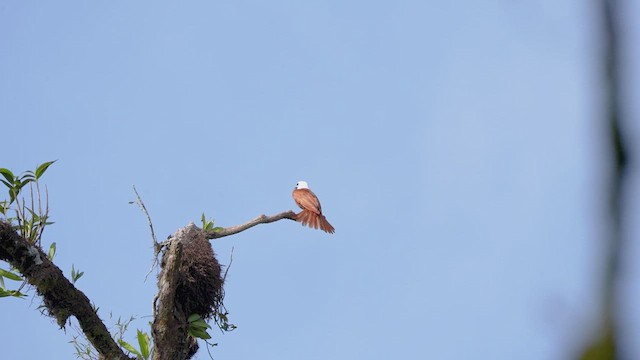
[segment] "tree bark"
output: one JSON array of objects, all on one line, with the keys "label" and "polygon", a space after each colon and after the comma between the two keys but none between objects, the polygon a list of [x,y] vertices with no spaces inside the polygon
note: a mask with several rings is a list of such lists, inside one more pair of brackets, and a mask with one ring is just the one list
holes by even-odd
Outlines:
[{"label": "tree bark", "polygon": [[163,255],[162,264],[162,269],[158,277],[158,294],[154,303],[154,320],[152,328],[154,343],[154,360],[167,360],[186,359],[188,351],[188,329],[187,318],[190,314],[185,314],[176,302],[176,292],[180,279],[179,269],[182,258],[183,243],[196,236],[199,229],[192,223],[186,227],[179,230],[172,237]]},{"label": "tree bark", "polygon": [[75,316],[79,323],[82,330],[89,341],[99,353],[101,358],[108,359],[130,359],[119,347],[104,324],[98,316],[90,301],[83,292],[79,290],[65,277],[60,269],[48,259],[46,254],[38,247],[31,245],[14,230],[10,224],[0,220],[0,260],[6,261],[19,271],[28,282],[35,287],[38,294],[43,297],[44,304],[50,315],[56,318],[58,324],[63,328],[70,316]]}]

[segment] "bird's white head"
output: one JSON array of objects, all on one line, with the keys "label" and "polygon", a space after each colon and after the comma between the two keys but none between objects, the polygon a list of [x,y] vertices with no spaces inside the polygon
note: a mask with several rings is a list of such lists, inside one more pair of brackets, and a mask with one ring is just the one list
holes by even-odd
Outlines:
[{"label": "bird's white head", "polygon": [[306,181],[299,181],[296,186],[296,189],[309,189],[308,185]]}]

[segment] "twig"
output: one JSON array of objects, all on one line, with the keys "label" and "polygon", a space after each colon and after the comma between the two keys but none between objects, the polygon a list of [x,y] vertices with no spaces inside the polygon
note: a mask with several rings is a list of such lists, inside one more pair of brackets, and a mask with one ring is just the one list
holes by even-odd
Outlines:
[{"label": "twig", "polygon": [[[46,185],[45,186],[45,208],[44,217],[45,221],[43,222],[46,224],[42,224],[39,237],[41,238],[44,230],[49,219],[49,210],[48,193],[48,189]],[[40,197],[40,194],[38,194],[38,197]],[[38,186],[38,190],[39,192],[39,188]]]},{"label": "twig", "polygon": [[231,250],[229,263],[227,266],[225,270],[225,272],[222,279],[224,284],[224,281],[226,281],[226,278],[229,270],[232,264],[233,258],[233,254],[234,248],[233,246]]},{"label": "twig", "polygon": [[[33,187],[33,183],[30,183],[29,186],[31,201],[31,223],[33,224],[35,223],[34,216],[36,210],[35,207],[34,196]],[[33,244],[39,246],[38,240],[36,236],[33,234],[36,232],[32,225],[29,234],[29,238],[32,238],[33,242]],[[42,214],[37,214],[38,216]]]},{"label": "twig", "polygon": [[623,62],[624,48],[624,21],[622,1],[612,0],[601,0],[601,7],[601,62],[604,67],[601,88],[604,121],[608,129],[606,154],[612,163],[606,185],[608,205],[603,213],[606,217],[604,224],[606,230],[603,234],[605,243],[602,252],[604,257],[603,274],[601,284],[600,322],[598,332],[582,352],[579,359],[614,359],[623,357],[625,351],[621,351],[621,342],[620,330],[629,324],[622,324],[626,319],[620,308],[621,298],[625,286],[621,286],[623,280],[628,281],[628,273],[624,271],[627,265],[624,261],[632,258],[627,253],[630,238],[626,237],[623,220],[630,216],[624,212],[627,206],[628,167],[630,163],[627,139],[624,133],[626,121],[623,101],[626,97],[624,82],[625,78]]},{"label": "twig", "polygon": [[155,234],[152,222],[149,214],[147,210],[145,205],[136,189],[135,185],[133,185],[133,189],[136,195],[137,199],[136,203],[137,203],[146,216],[149,224],[152,238],[154,245],[158,244],[157,243],[157,240]]},{"label": "twig", "polygon": [[215,239],[227,236],[236,234],[259,224],[263,224],[278,221],[283,219],[296,220],[296,213],[290,210],[271,216],[267,216],[263,214],[252,220],[244,224],[239,225],[226,228],[216,231],[208,231],[205,235],[207,239]]},{"label": "twig", "polygon": [[605,239],[607,248],[604,253],[606,263],[605,268],[603,310],[603,332],[613,346],[612,359],[620,355],[618,333],[622,316],[618,309],[621,288],[619,284],[622,276],[623,264],[623,257],[627,240],[624,235],[622,219],[624,215],[626,177],[629,159],[623,132],[624,120],[624,114],[621,101],[624,97],[621,80],[624,80],[621,56],[621,40],[623,33],[620,23],[621,8],[617,5],[622,1],[606,0],[602,2],[604,33],[604,54],[603,52],[605,71],[604,88],[606,112],[606,121],[609,128],[609,154],[613,161],[613,170],[608,180],[609,207],[605,212],[610,216],[607,224],[609,233]]},{"label": "twig", "polygon": [[135,193],[137,198],[136,203],[141,210],[143,211],[147,218],[152,238],[154,251],[154,260],[151,267],[148,272],[145,276],[145,283],[148,277],[148,276],[154,269],[158,262],[158,256],[162,248],[162,245],[158,243],[155,234],[153,226],[152,221],[148,212],[145,205],[136,189],[135,185],[133,185],[133,189]]}]

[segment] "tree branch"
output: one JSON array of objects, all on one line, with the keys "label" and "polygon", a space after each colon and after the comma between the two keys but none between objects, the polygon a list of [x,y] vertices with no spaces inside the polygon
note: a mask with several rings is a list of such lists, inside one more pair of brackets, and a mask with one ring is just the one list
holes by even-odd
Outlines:
[{"label": "tree branch", "polygon": [[604,110],[603,119],[608,129],[606,155],[613,162],[607,180],[608,205],[603,213],[606,217],[604,222],[607,232],[603,232],[605,244],[602,251],[604,258],[602,285],[602,297],[600,305],[600,318],[599,331],[580,355],[579,359],[616,359],[626,355],[621,350],[620,329],[624,327],[621,322],[627,319],[620,310],[620,305],[622,292],[621,281],[626,280],[627,273],[623,273],[627,257],[629,239],[624,232],[627,204],[628,168],[630,163],[628,141],[624,133],[624,126],[628,120],[625,116],[623,100],[625,99],[624,68],[622,58],[624,51],[624,25],[623,1],[615,0],[601,0],[601,7],[601,58],[603,74],[602,83],[598,89],[602,93]]},{"label": "tree branch", "polygon": [[78,321],[87,338],[104,359],[129,359],[116,343],[84,293],[79,290],[65,277],[60,269],[48,259],[46,254],[38,247],[31,245],[14,230],[10,224],[4,221],[0,221],[0,260],[6,261],[19,271],[31,285],[35,287],[38,294],[43,297],[44,304],[51,315],[55,317],[60,326],[64,327],[68,318],[73,315]]},{"label": "tree branch", "polygon": [[243,231],[255,226],[259,224],[263,224],[278,221],[283,219],[296,220],[296,213],[291,210],[270,216],[267,216],[263,214],[252,220],[244,224],[239,225],[226,228],[216,231],[210,231],[205,234],[207,239],[215,239],[227,236],[236,234]]},{"label": "tree branch", "polygon": [[187,346],[187,328],[186,319],[189,314],[184,314],[176,304],[176,290],[180,281],[179,265],[182,260],[183,241],[188,241],[196,231],[195,226],[189,226],[179,230],[170,243],[163,259],[163,268],[159,276],[158,283],[159,291],[154,304],[154,320],[152,328],[155,347],[153,360],[159,360],[182,359],[186,358]]},{"label": "tree branch", "polygon": [[133,189],[136,196],[136,200],[135,202],[141,210],[146,215],[150,229],[153,244],[154,252],[154,259],[152,265],[149,270],[145,277],[145,283],[148,276],[154,269],[158,262],[158,258],[159,254],[163,247],[161,243],[158,243],[157,238],[156,238],[152,221],[148,211],[134,184]]}]

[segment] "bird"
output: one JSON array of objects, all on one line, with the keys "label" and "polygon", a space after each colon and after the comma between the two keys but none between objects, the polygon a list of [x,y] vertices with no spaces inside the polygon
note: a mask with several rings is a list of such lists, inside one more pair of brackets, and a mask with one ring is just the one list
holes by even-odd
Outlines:
[{"label": "bird", "polygon": [[296,214],[296,221],[301,223],[304,226],[308,226],[315,229],[320,229],[328,233],[334,234],[335,230],[334,227],[330,224],[322,213],[320,202],[315,194],[310,190],[306,181],[299,181],[294,189],[292,193],[293,198],[296,203],[302,210],[299,214]]}]

